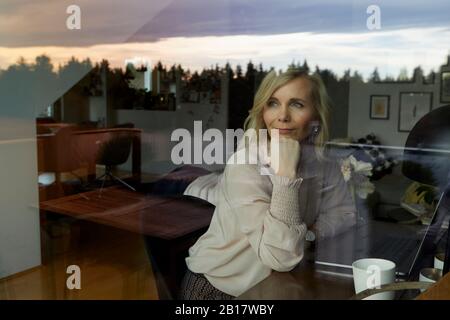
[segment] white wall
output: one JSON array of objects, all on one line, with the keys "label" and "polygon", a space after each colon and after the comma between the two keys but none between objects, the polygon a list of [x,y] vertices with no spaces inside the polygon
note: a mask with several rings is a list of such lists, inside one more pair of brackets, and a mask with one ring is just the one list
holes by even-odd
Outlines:
[{"label": "white wall", "polygon": [[[181,105],[179,109],[175,111],[128,110],[116,110],[117,123],[134,123],[135,127],[143,130],[142,137],[142,156],[141,160],[143,172],[154,173],[165,173],[178,166],[171,162],[171,154],[172,148],[179,142],[171,142],[171,136],[173,131],[178,128],[186,128],[193,136],[194,121],[202,121],[203,125],[203,133],[206,129],[206,125],[211,114],[215,115],[213,122],[210,123],[210,128],[216,128],[222,131],[225,137],[225,131],[227,124],[227,109],[221,108],[221,114],[216,115],[213,112],[213,105],[187,104],[189,105]],[[202,166],[214,170],[222,166],[208,166]],[[124,168],[130,169],[131,165],[130,158]]]},{"label": "white wall", "polygon": [[[36,141],[34,136],[11,134],[12,130],[5,129],[0,133],[0,153],[1,157],[0,178],[0,278],[37,266],[41,264],[40,230],[39,221],[37,176]],[[15,127],[15,131],[27,132],[35,131],[34,119],[28,120],[9,118],[1,118],[0,123],[9,126]]]},{"label": "white wall", "polygon": [[47,72],[39,69],[26,73],[10,74],[8,79],[3,78],[0,87],[0,237],[0,278],[1,278],[41,265],[41,259],[39,205],[37,165],[36,134],[36,127],[35,118],[45,107],[54,102],[65,93],[88,72],[87,68],[83,67],[66,73],[61,79],[49,76]]},{"label": "white wall", "polygon": [[98,121],[102,123],[106,122],[107,116],[107,112],[106,99],[103,95],[98,97],[89,97],[89,120],[92,121]]},{"label": "white wall", "polygon": [[[171,159],[171,153],[172,149],[178,142],[172,142],[171,137],[173,130],[180,128],[185,128],[190,132],[192,137],[194,132],[194,121],[202,121],[203,127],[203,133],[208,128],[206,127],[219,129],[225,138],[225,133],[228,123],[228,81],[225,75],[221,82],[221,103],[218,108],[219,114],[214,113],[214,105],[208,104],[197,104],[193,103],[187,104],[178,102],[181,95],[179,83],[177,85],[177,105],[175,111],[131,110],[115,110],[115,118],[117,123],[134,123],[135,127],[143,130],[142,139],[142,149],[141,168],[142,172],[153,173],[166,173],[178,166],[173,163]],[[194,164],[211,170],[215,170],[225,167],[222,165],[203,165]],[[122,168],[131,170],[131,156]],[[211,142],[205,142],[203,146],[207,145]]]},{"label": "white wall", "polygon": [[[349,96],[349,110],[348,135],[355,139],[363,137],[370,133],[374,133],[384,145],[403,147],[409,132],[398,132],[399,110],[399,104],[400,92],[432,92],[432,110],[441,106],[439,92],[439,82],[437,78],[434,84],[423,84],[423,79],[417,76],[414,83],[403,83],[399,82],[387,83],[367,83],[351,82]],[[380,120],[370,119],[370,95],[390,95],[390,112],[388,120]]]}]

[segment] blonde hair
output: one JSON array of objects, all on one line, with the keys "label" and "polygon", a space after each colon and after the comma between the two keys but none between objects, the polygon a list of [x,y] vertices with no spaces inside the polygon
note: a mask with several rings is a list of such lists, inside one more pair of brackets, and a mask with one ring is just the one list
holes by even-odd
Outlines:
[{"label": "blonde hair", "polygon": [[275,70],[270,71],[264,78],[259,87],[255,95],[252,109],[249,111],[249,115],[244,122],[244,131],[251,129],[259,130],[260,129],[267,129],[263,119],[263,113],[264,107],[275,91],[289,82],[297,78],[303,78],[308,80],[311,84],[311,98],[317,119],[320,124],[320,128],[319,132],[314,138],[313,142],[315,146],[315,152],[318,159],[323,159],[324,155],[324,147],[329,135],[329,98],[325,87],[320,77],[317,73],[311,75],[308,71],[302,68],[289,68],[288,70],[277,75]]}]

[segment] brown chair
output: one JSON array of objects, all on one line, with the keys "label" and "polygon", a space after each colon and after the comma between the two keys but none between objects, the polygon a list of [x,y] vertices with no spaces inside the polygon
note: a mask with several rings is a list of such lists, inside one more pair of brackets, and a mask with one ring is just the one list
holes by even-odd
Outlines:
[{"label": "brown chair", "polygon": [[96,160],[96,164],[103,165],[105,166],[105,173],[96,180],[102,180],[102,183],[100,191],[103,189],[106,179],[108,178],[113,181],[116,181],[128,188],[136,192],[136,189],[112,173],[114,167],[125,163],[127,160],[130,154],[132,143],[132,137],[127,134],[122,135],[114,136],[111,139],[103,143],[98,151]]}]

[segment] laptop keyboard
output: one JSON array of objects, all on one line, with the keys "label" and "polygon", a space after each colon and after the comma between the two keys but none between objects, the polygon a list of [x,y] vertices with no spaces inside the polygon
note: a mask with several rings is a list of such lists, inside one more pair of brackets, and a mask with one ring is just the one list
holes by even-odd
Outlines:
[{"label": "laptop keyboard", "polygon": [[404,263],[406,259],[411,260],[414,258],[414,255],[419,247],[420,241],[416,239],[401,238],[395,237],[385,237],[374,243],[370,251],[370,256],[374,257],[378,257],[394,261],[398,264],[401,262]]}]

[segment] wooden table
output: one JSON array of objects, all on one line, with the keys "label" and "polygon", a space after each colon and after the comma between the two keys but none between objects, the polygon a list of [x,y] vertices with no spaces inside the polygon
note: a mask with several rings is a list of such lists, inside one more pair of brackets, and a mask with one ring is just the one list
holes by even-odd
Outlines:
[{"label": "wooden table", "polygon": [[[345,300],[349,299],[355,295],[353,280],[354,278],[328,274],[319,271],[314,263],[313,252],[307,250],[304,259],[296,268],[289,272],[279,272],[273,271],[270,276],[254,286],[237,298],[239,300],[267,299],[280,300]],[[418,290],[412,290],[398,291],[396,298],[403,300],[417,299],[418,300],[450,300],[450,272],[439,281],[427,290],[416,297]]]},{"label": "wooden table", "polygon": [[417,300],[450,300],[450,272],[448,272],[443,278],[417,297]]},{"label": "wooden table", "polygon": [[151,195],[146,195],[120,187],[104,188],[102,194],[97,190],[41,202],[40,207],[42,213],[50,212],[56,213],[113,227],[141,234],[144,236],[153,267],[157,274],[157,284],[162,298],[172,298],[177,291],[179,283],[185,271],[185,264],[184,259],[188,253],[188,248],[193,245],[199,236],[205,232],[210,223],[215,207],[203,201],[198,201],[191,199],[166,197]]},{"label": "wooden table", "polygon": [[345,300],[350,298],[355,294],[354,291],[353,279],[348,277],[331,275],[319,272],[314,265],[312,252],[307,252],[305,257],[299,265],[290,272],[279,272],[273,271],[271,275],[247,291],[237,298],[239,300],[267,299],[278,300],[321,300],[330,299]]}]

